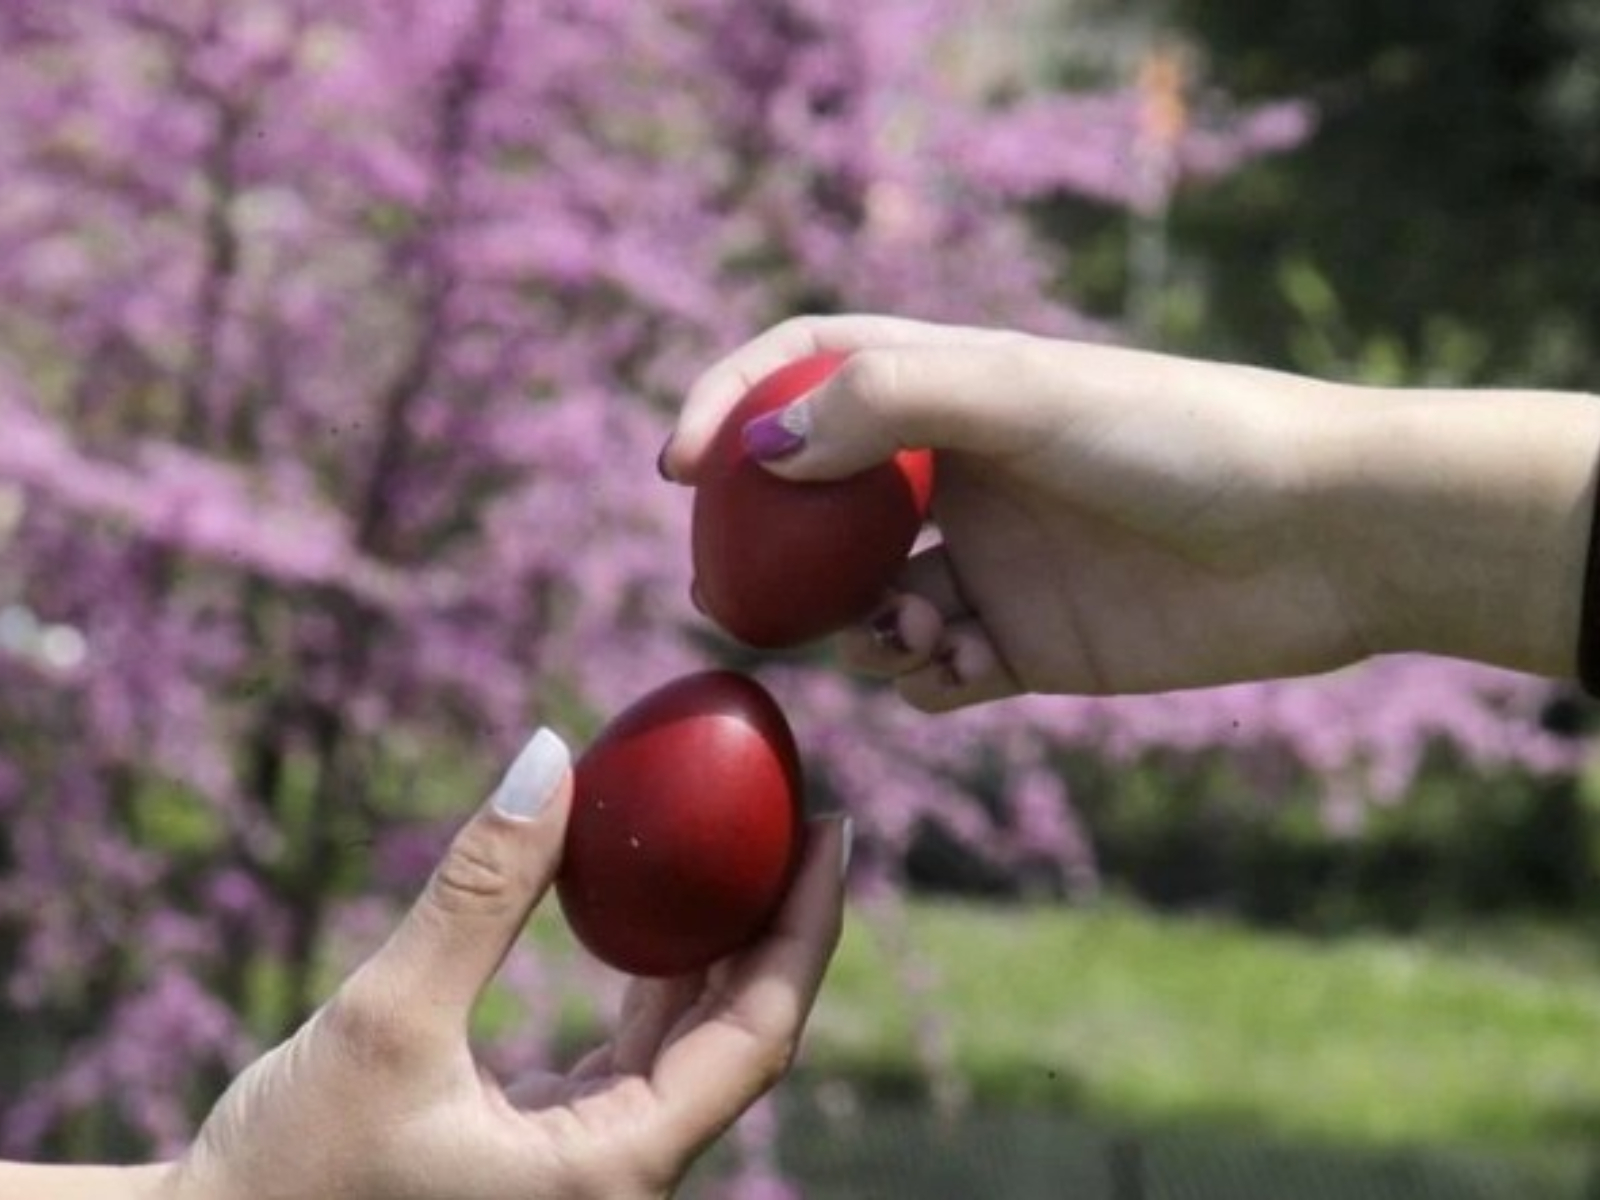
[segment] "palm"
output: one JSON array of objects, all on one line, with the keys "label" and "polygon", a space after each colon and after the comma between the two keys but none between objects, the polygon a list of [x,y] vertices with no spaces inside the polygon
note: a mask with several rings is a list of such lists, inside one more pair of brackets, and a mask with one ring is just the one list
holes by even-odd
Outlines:
[{"label": "palm", "polygon": [[[260,1198],[312,1195],[333,1170],[316,1154],[318,1132],[300,1104],[301,1089],[337,1103],[341,1152],[356,1146],[395,1200],[429,1193],[412,1188],[408,1181],[433,1178],[445,1163],[453,1173],[455,1194],[464,1197],[505,1195],[500,1148],[513,1143],[522,1147],[518,1170],[546,1171],[553,1182],[576,1168],[589,1178],[606,1181],[602,1195],[665,1195],[677,1168],[659,1149],[661,1124],[672,1104],[659,1085],[658,1064],[689,1033],[728,1021],[739,980],[727,974],[736,965],[724,962],[707,974],[668,980],[636,980],[630,986],[613,1036],[566,1071],[533,1070],[502,1087],[463,1043],[447,1053],[383,1042],[365,1047],[342,1031],[331,1037],[314,1021],[243,1074],[215,1108],[201,1134],[203,1156],[218,1162],[242,1161],[248,1147],[270,1146],[282,1162],[271,1181],[251,1186]],[[402,1145],[393,1145],[393,1130],[403,1122],[411,1130]],[[363,1062],[355,1078],[348,1073],[352,1052]]]},{"label": "palm", "polygon": [[688,1028],[704,1020],[707,1014],[706,975],[663,979],[635,979],[629,985],[613,1035],[565,1071],[534,1070],[507,1087],[507,1099],[536,1118],[542,1113],[566,1110],[586,1121],[617,1103],[628,1105],[635,1103],[634,1088],[647,1080],[660,1054]]}]

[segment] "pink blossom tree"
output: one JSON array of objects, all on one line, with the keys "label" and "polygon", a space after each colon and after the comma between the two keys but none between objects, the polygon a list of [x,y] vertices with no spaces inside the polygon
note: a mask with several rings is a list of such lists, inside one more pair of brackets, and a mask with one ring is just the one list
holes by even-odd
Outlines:
[{"label": "pink blossom tree", "polygon": [[[1147,184],[1132,164],[1139,98],[1122,91],[989,102],[953,84],[941,58],[980,3],[689,0],[105,0],[0,8],[0,808],[0,1140],[11,1153],[111,1142],[165,1151],[182,1142],[217,1083],[316,1004],[330,965],[370,944],[428,869],[444,834],[533,722],[551,722],[581,740],[622,703],[678,672],[721,659],[758,671],[791,710],[817,786],[859,812],[870,882],[894,887],[898,847],[934,819],[1001,864],[1044,860],[1087,887],[1095,869],[1056,762],[1064,747],[1127,763],[1151,754],[1223,753],[1325,779],[1334,806],[1401,793],[1430,739],[1447,738],[1489,761],[1562,765],[1532,721],[1532,686],[1463,668],[1396,661],[1322,682],[1129,701],[1026,701],[932,723],[836,673],[819,652],[755,661],[718,639],[687,604],[687,495],[658,482],[651,466],[683,386],[707,360],[764,324],[800,309],[861,308],[1108,337],[1052,295],[1063,262],[1032,234],[1022,202],[1063,189],[1136,208]],[[1303,113],[1286,106],[1187,130],[1179,169],[1201,176],[1304,134]],[[531,953],[507,970],[535,1022],[557,985]],[[524,1024],[507,1057],[542,1053],[547,1040]]]}]

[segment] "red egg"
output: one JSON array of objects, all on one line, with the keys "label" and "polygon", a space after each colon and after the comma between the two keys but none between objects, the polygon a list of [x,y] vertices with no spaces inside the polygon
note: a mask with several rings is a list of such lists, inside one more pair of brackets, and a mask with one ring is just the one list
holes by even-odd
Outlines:
[{"label": "red egg", "polygon": [[802,778],[795,738],[780,707],[756,681],[731,671],[709,671],[679,678],[646,695],[609,723],[576,763],[574,795],[557,889],[564,916],[579,941],[601,961],[632,975],[663,976],[697,970],[751,943],[771,921],[794,876],[803,839]]},{"label": "red egg", "polygon": [[829,634],[864,618],[876,607],[904,563],[927,514],[933,483],[933,456],[925,450],[902,451],[890,460],[844,480],[802,483],[783,480],[753,461],[744,450],[740,431],[750,419],[783,406],[823,382],[847,357],[830,353],[795,360],[761,381],[740,400],[714,437],[695,495],[692,526],[692,550],[697,600],[708,616],[746,645],[767,649],[792,647]]}]

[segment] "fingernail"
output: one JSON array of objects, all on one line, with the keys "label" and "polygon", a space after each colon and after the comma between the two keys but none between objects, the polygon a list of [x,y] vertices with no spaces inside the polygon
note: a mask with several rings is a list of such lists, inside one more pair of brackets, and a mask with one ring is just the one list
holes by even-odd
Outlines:
[{"label": "fingernail", "polygon": [[520,820],[532,820],[543,811],[569,769],[571,760],[568,748],[559,736],[547,728],[541,728],[533,736],[514,761],[490,801],[497,812],[505,816]]},{"label": "fingernail", "polygon": [[847,878],[853,850],[854,826],[853,818],[846,816],[842,820],[841,837],[840,878]]},{"label": "fingernail", "polygon": [[758,461],[773,461],[793,455],[805,445],[811,430],[811,409],[808,400],[801,398],[784,407],[754,419],[744,426],[741,434],[744,447],[749,456]]},{"label": "fingernail", "polygon": [[935,660],[939,668],[941,681],[948,687],[959,687],[963,682],[957,659],[957,652],[954,646],[947,645],[941,648],[935,656]]},{"label": "fingernail", "polygon": [[690,599],[694,608],[703,615],[709,615],[704,593],[698,581],[697,579],[690,584]]},{"label": "fingernail", "polygon": [[871,619],[869,627],[875,642],[880,648],[902,656],[910,651],[900,627],[900,611],[898,605],[892,605],[882,610]]},{"label": "fingernail", "polygon": [[656,469],[660,478],[667,482],[676,482],[669,469],[667,459],[673,443],[673,437],[669,436],[660,449],[656,461]]}]

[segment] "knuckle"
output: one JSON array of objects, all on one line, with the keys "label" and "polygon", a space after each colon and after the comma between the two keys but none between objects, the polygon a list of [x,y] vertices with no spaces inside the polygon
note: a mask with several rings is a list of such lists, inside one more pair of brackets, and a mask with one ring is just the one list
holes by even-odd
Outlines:
[{"label": "knuckle", "polygon": [[899,401],[902,381],[901,355],[897,351],[882,349],[868,349],[852,354],[841,367],[838,373],[840,382],[845,391],[854,397],[863,409],[883,420],[891,418]]},{"label": "knuckle", "polygon": [[754,1083],[761,1093],[765,1093],[784,1079],[792,1069],[798,1050],[798,1040],[793,1037],[787,1037],[770,1043],[763,1054],[757,1057],[754,1064],[755,1070]]},{"label": "knuckle", "polygon": [[473,827],[460,835],[435,872],[429,886],[432,902],[447,914],[498,914],[517,904],[517,873],[510,856],[496,838],[481,835],[485,831]]},{"label": "knuckle", "polygon": [[736,1021],[735,1025],[748,1041],[747,1068],[751,1095],[763,1094],[783,1079],[792,1067],[798,1053],[801,1027],[805,1016],[802,1006],[784,1007],[765,1014],[759,1024],[748,1020]]},{"label": "knuckle", "polygon": [[787,317],[772,327],[771,336],[775,339],[798,339],[809,335],[827,319],[803,313]]}]

